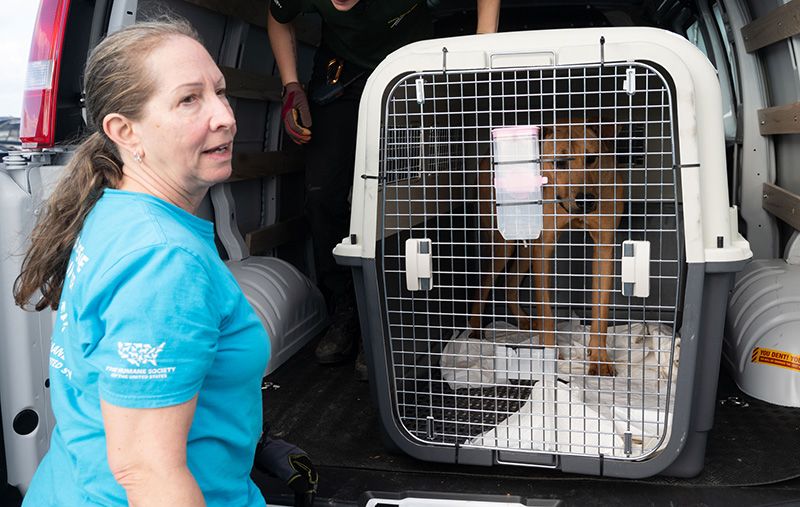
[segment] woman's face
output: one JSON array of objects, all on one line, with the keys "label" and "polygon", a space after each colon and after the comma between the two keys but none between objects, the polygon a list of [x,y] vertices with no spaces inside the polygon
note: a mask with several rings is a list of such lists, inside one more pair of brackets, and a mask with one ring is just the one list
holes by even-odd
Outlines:
[{"label": "woman's face", "polygon": [[177,36],[169,39],[151,53],[146,64],[156,81],[155,93],[145,106],[141,120],[134,122],[134,129],[139,135],[144,163],[159,177],[189,193],[204,191],[214,184],[226,180],[231,174],[232,141],[236,132],[236,125],[232,110],[226,97],[224,77],[204,47],[188,37]]}]

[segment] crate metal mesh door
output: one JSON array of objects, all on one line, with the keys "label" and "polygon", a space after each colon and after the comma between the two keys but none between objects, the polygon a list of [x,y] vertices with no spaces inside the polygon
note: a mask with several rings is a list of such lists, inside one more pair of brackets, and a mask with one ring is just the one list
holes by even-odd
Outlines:
[{"label": "crate metal mesh door", "polygon": [[[668,75],[652,64],[635,63],[408,74],[398,79],[386,95],[380,150],[380,208],[377,253],[395,416],[412,440],[422,445],[475,447],[528,452],[641,459],[657,451],[669,435],[673,391],[679,363],[678,310],[681,285],[680,208],[675,170],[673,109]],[[512,126],[539,126],[539,168],[548,178],[540,204],[543,224],[539,238],[509,242],[498,234],[491,129]],[[606,342],[605,375],[594,373],[589,356],[591,335],[602,335]],[[631,264],[645,270],[630,281]]]}]

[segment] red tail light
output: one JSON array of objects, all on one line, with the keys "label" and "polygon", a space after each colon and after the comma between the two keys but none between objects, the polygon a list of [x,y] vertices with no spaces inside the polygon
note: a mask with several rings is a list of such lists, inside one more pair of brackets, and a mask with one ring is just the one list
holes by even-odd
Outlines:
[{"label": "red tail light", "polygon": [[70,0],[42,0],[34,29],[28,64],[20,128],[20,139],[24,148],[41,148],[53,146],[59,74],[63,40]]}]

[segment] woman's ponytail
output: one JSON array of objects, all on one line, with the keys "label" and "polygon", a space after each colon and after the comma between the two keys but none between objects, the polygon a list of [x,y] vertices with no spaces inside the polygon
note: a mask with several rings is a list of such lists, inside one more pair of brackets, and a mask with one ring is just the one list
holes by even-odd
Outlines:
[{"label": "woman's ponytail", "polygon": [[94,132],[80,145],[65,169],[65,174],[46,203],[31,237],[31,245],[24,259],[21,272],[14,284],[14,297],[17,305],[25,307],[37,289],[41,292],[41,297],[34,307],[37,312],[48,307],[57,309],[71,251],[85,219],[101,195],[104,188],[117,186],[122,176],[121,164],[110,142],[102,133]]}]

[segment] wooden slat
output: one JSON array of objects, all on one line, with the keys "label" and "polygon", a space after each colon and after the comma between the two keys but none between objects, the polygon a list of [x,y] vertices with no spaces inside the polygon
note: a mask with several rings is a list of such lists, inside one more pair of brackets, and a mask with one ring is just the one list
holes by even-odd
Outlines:
[{"label": "wooden slat", "polygon": [[270,177],[295,172],[299,172],[304,170],[304,160],[301,154],[297,152],[290,154],[283,152],[234,153],[232,163],[232,176],[226,181],[231,182],[257,178]]},{"label": "wooden slat", "polygon": [[258,255],[266,252],[274,248],[291,242],[303,240],[306,236],[307,230],[307,226],[304,217],[297,217],[256,230],[245,235],[245,241],[251,255]]},{"label": "wooden slat", "polygon": [[221,67],[220,69],[225,77],[227,94],[233,97],[258,100],[273,101],[281,101],[282,83],[278,77],[270,76],[264,76],[229,67]]},{"label": "wooden slat", "polygon": [[800,101],[792,104],[768,108],[758,110],[759,127],[761,135],[786,134],[800,133]]},{"label": "wooden slat", "polygon": [[[184,0],[187,2],[224,15],[240,19],[253,25],[266,29],[267,24],[268,0]],[[312,16],[299,16],[295,21],[296,38],[302,42],[317,47],[320,41],[320,32],[319,23],[314,20]]]},{"label": "wooden slat", "polygon": [[800,232],[800,196],[771,183],[764,183],[763,188],[763,195],[762,208],[779,218]]},{"label": "wooden slat", "polygon": [[751,52],[800,33],[800,0],[793,0],[773,10],[766,15],[751,22],[741,29],[746,51]]}]

